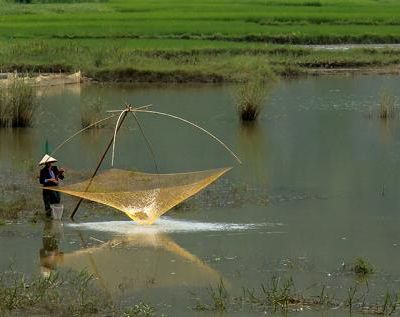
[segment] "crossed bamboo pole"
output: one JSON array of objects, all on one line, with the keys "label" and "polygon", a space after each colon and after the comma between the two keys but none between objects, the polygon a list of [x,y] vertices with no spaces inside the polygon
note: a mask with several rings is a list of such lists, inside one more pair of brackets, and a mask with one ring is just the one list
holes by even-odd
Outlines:
[{"label": "crossed bamboo pole", "polygon": [[[122,112],[117,123],[114,135],[113,136],[109,142],[95,169],[84,191],[85,192],[87,192],[92,183],[92,182],[100,167],[107,153],[112,145],[116,146],[115,145],[115,139],[116,135],[121,127],[126,117],[128,112],[124,111],[125,112]],[[83,198],[80,198],[72,213],[70,217],[73,221],[73,219],[83,200]]]}]

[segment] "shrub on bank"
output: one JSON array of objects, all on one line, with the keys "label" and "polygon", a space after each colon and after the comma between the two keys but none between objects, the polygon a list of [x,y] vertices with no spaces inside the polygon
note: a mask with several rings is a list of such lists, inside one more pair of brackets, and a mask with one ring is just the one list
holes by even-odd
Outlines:
[{"label": "shrub on bank", "polygon": [[36,94],[36,89],[32,86],[24,82],[23,79],[16,78],[11,80],[6,85],[0,85],[0,127],[27,127],[32,126],[34,115],[38,105],[38,100]]}]

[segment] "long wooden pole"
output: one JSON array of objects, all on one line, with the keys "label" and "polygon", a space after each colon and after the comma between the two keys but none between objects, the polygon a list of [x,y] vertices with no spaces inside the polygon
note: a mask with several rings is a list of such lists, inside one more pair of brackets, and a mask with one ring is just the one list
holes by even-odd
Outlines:
[{"label": "long wooden pole", "polygon": [[[100,159],[94,172],[92,175],[88,184],[86,187],[84,192],[86,192],[89,188],[103,161],[107,153],[111,147],[113,143],[114,139],[114,134]],[[83,200],[83,198],[80,198],[71,215],[70,217],[73,221],[73,219]],[[126,117],[128,112],[126,111],[125,111],[116,130],[116,132],[118,132],[123,122]]]}]

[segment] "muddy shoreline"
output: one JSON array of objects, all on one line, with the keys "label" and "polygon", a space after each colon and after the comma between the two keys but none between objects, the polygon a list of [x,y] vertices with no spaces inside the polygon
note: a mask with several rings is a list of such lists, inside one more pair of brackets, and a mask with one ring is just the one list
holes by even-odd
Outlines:
[{"label": "muddy shoreline", "polygon": [[[172,71],[170,72],[144,71],[126,68],[116,71],[102,71],[95,74],[73,73],[30,73],[28,76],[22,73],[0,73],[0,84],[7,84],[8,81],[16,77],[21,77],[31,84],[37,87],[44,87],[64,85],[72,85],[88,83],[123,83],[164,84],[172,83],[173,84],[191,84],[196,83],[200,84],[225,83],[233,83],[237,81],[230,80],[218,74],[206,74],[199,72]],[[366,67],[324,68],[312,68],[286,69],[278,73],[278,78],[287,78],[285,79],[312,76],[339,75],[353,74],[351,75],[369,75],[373,74],[384,75],[400,75],[400,66],[395,67]]]}]

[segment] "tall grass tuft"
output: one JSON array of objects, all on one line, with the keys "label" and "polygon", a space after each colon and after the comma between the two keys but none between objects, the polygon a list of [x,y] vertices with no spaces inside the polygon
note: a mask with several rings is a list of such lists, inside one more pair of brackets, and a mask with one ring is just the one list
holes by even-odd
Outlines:
[{"label": "tall grass tuft", "polygon": [[[81,117],[81,124],[82,128],[89,126],[100,120],[104,117],[103,114],[104,102],[102,98],[98,97],[95,99],[88,100],[83,102],[85,108],[82,112]],[[90,127],[93,128],[100,128],[104,127],[104,123],[100,123]]]},{"label": "tall grass tuft", "polygon": [[5,85],[0,85],[0,127],[28,127],[32,126],[35,112],[39,104],[35,87],[28,84],[22,79],[18,78],[14,78]]},{"label": "tall grass tuft", "polygon": [[235,94],[236,103],[237,107],[237,111],[242,122],[251,122],[257,120],[259,115],[262,110],[263,104],[267,95],[268,91],[265,81],[261,79],[255,78],[256,79],[251,79],[237,87]]},{"label": "tall grass tuft", "polygon": [[352,269],[354,272],[355,273],[360,276],[365,276],[371,274],[373,274],[375,270],[374,269],[373,265],[366,259],[362,258],[357,258],[355,261],[353,266]]},{"label": "tall grass tuft", "polygon": [[222,313],[228,311],[230,304],[230,297],[222,278],[215,288],[211,286],[208,288],[208,292],[211,298],[211,304],[203,304],[198,301],[194,309],[200,311],[212,311]]},{"label": "tall grass tuft", "polygon": [[391,119],[395,118],[397,114],[396,109],[396,101],[397,103],[396,97],[390,94],[386,91],[382,91],[380,94],[379,106],[378,115],[380,119]]}]

